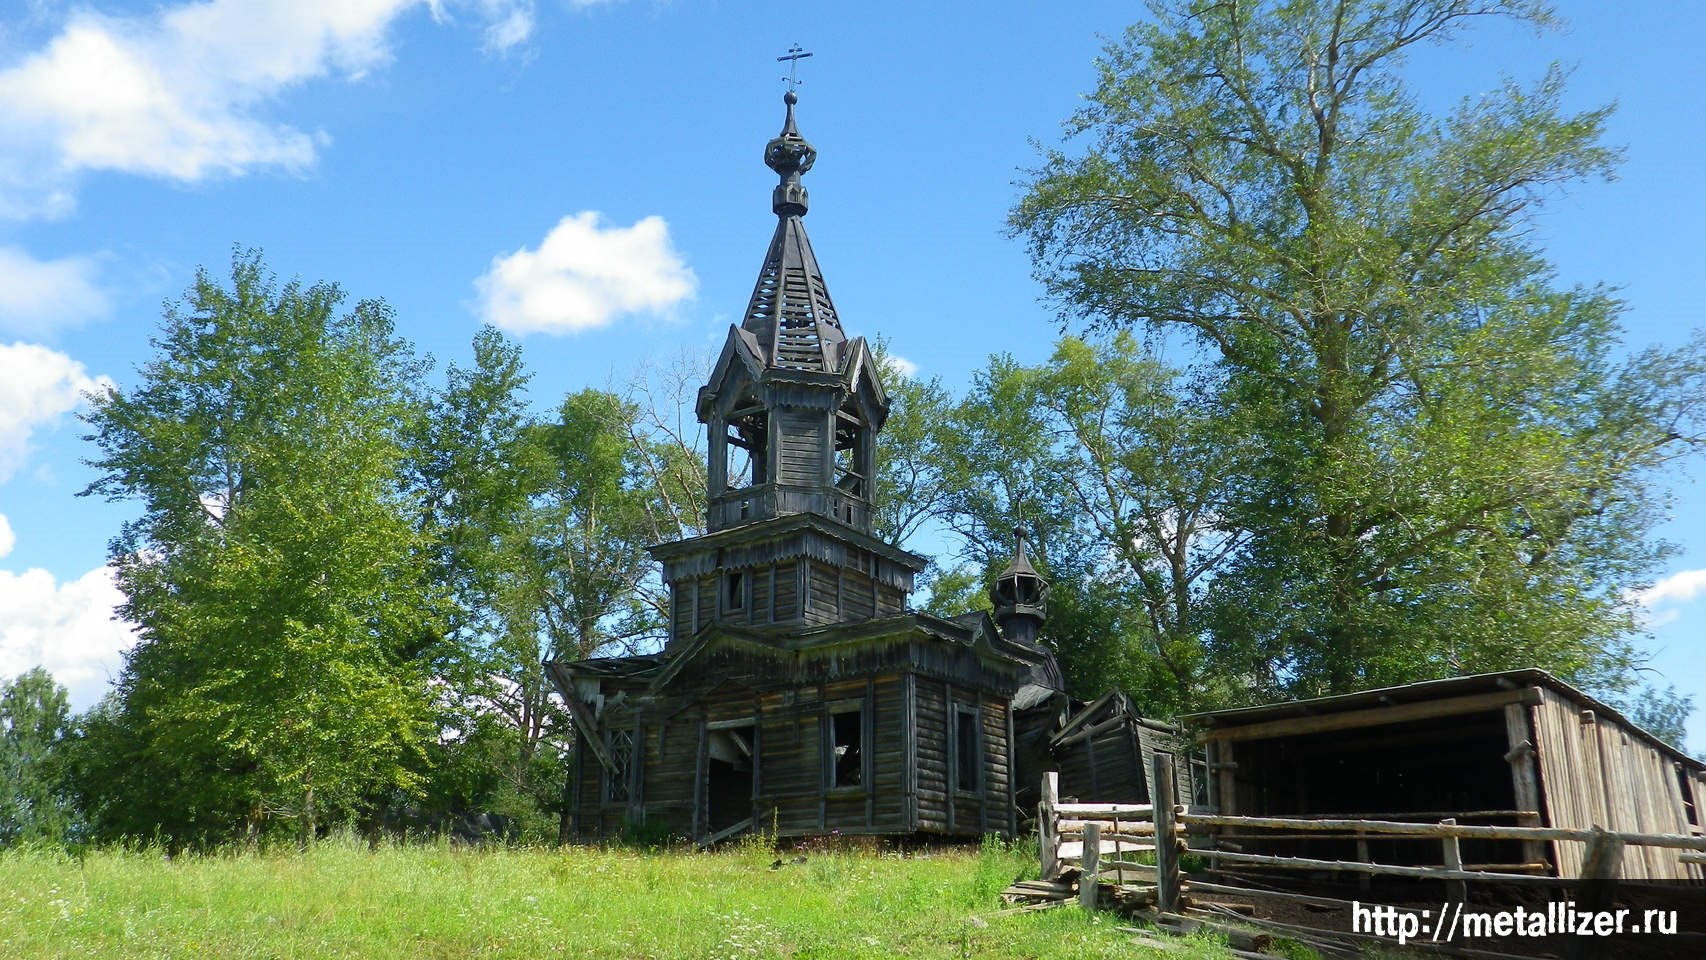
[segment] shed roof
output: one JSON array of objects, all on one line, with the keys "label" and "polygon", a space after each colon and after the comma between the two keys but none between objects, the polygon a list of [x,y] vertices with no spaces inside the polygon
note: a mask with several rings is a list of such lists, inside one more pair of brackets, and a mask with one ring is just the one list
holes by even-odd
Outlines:
[{"label": "shed roof", "polygon": [[1480,693],[1531,687],[1548,688],[1603,717],[1610,718],[1680,762],[1696,769],[1706,770],[1706,763],[1686,754],[1640,727],[1615,708],[1539,668],[1522,668],[1508,671],[1438,679],[1325,697],[1189,714],[1181,719],[1207,729],[1221,729],[1295,717],[1319,715],[1382,707]]}]

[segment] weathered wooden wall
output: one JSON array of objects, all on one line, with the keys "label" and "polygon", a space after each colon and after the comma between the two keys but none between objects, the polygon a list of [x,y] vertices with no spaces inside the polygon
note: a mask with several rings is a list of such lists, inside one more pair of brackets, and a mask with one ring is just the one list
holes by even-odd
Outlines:
[{"label": "weathered wooden wall", "polygon": [[[1529,708],[1540,774],[1540,791],[1550,826],[1580,829],[1596,826],[1615,832],[1685,834],[1691,832],[1674,759],[1612,718],[1603,718],[1554,691],[1543,689],[1541,701]],[[1701,878],[1701,867],[1680,862],[1678,850],[1654,847],[1629,847],[1624,850],[1624,876],[1657,879]],[[1572,841],[1553,841],[1561,874],[1572,877],[1580,873],[1583,844]]]}]

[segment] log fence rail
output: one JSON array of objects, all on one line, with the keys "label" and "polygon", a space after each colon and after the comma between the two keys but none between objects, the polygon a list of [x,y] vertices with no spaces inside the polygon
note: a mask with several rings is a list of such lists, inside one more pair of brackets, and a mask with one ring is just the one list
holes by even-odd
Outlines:
[{"label": "log fence rail", "polygon": [[[1349,901],[1237,882],[1250,871],[1324,871],[1356,876],[1364,886],[1374,876],[1444,881],[1453,900],[1465,900],[1471,883],[1566,885],[1584,900],[1603,898],[1607,887],[1627,871],[1639,872],[1643,859],[1625,857],[1625,848],[1674,851],[1683,864],[1706,865],[1706,836],[1464,823],[1460,820],[1510,814],[1501,810],[1439,815],[1436,822],[1425,822],[1416,814],[1390,814],[1391,819],[1359,819],[1343,816],[1234,816],[1174,802],[1172,757],[1158,752],[1152,759],[1153,804],[1127,804],[1060,801],[1056,774],[1045,774],[1037,820],[1041,881],[1032,881],[1032,895],[1046,889],[1057,902],[1069,898],[1076,878],[1077,898],[1087,908],[1096,908],[1101,891],[1111,879],[1115,898],[1142,905],[1161,918],[1225,912],[1213,903],[1192,904],[1191,894],[1273,899],[1349,909]],[[1527,849],[1544,849],[1548,843],[1582,843],[1580,878],[1556,877],[1557,858],[1499,864],[1464,863],[1460,840],[1521,840]],[[1331,860],[1248,852],[1238,840],[1330,839],[1357,839],[1357,860]],[[1439,864],[1375,863],[1368,856],[1370,838],[1438,843]],[[1181,868],[1181,856],[1199,857],[1210,879],[1187,878]],[[1313,931],[1330,938],[1334,931]],[[1021,884],[1008,891],[1019,895]]]}]

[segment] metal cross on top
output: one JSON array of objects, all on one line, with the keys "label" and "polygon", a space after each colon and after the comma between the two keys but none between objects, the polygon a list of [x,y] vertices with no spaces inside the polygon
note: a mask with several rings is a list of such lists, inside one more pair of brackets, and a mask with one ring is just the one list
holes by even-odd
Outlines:
[{"label": "metal cross on top", "polygon": [[777,58],[778,62],[786,61],[790,62],[790,72],[786,79],[788,83],[788,92],[793,93],[800,82],[796,76],[796,67],[799,60],[813,56],[811,52],[803,52],[803,48],[797,43],[790,47],[786,55]]}]

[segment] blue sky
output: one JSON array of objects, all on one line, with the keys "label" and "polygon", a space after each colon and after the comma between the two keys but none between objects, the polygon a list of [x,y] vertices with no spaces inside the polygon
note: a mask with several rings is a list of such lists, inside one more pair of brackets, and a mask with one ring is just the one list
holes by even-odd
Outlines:
[{"label": "blue sky", "polygon": [[[106,380],[127,385],[148,353],[161,302],[181,294],[199,264],[221,272],[234,244],[260,247],[280,275],[338,281],[352,297],[384,297],[397,311],[400,332],[442,362],[464,360],[478,324],[495,319],[521,336],[541,403],[581,386],[621,384],[642,361],[714,349],[744,306],[773,224],[762,145],[780,127],[781,53],[797,41],[816,54],[802,66],[800,127],[819,149],[808,228],[849,332],[889,337],[896,352],[957,389],[992,349],[1040,361],[1058,330],[1019,245],[1001,234],[1022,173],[1090,86],[1101,36],[1114,36],[1142,10],[1132,3],[780,4],[598,0],[270,0],[138,3],[7,0],[0,12],[0,677],[45,663],[86,707],[116,670],[129,630],[108,619],[116,594],[104,569],[106,544],[130,509],[74,496],[89,480],[76,396]],[[1425,103],[1443,107],[1511,76],[1534,79],[1555,59],[1573,67],[1569,103],[1582,108],[1617,101],[1609,139],[1628,148],[1619,181],[1580,187],[1550,205],[1534,226],[1565,282],[1608,282],[1624,291],[1630,344],[1680,343],[1702,320],[1706,74],[1694,45],[1706,32],[1706,6],[1693,4],[1561,2],[1566,28],[1544,35],[1494,22],[1411,59],[1411,79]],[[1675,517],[1663,532],[1683,547],[1649,597],[1653,677],[1706,700],[1706,496],[1679,474]],[[1695,717],[1690,746],[1706,748],[1706,719]]]}]

